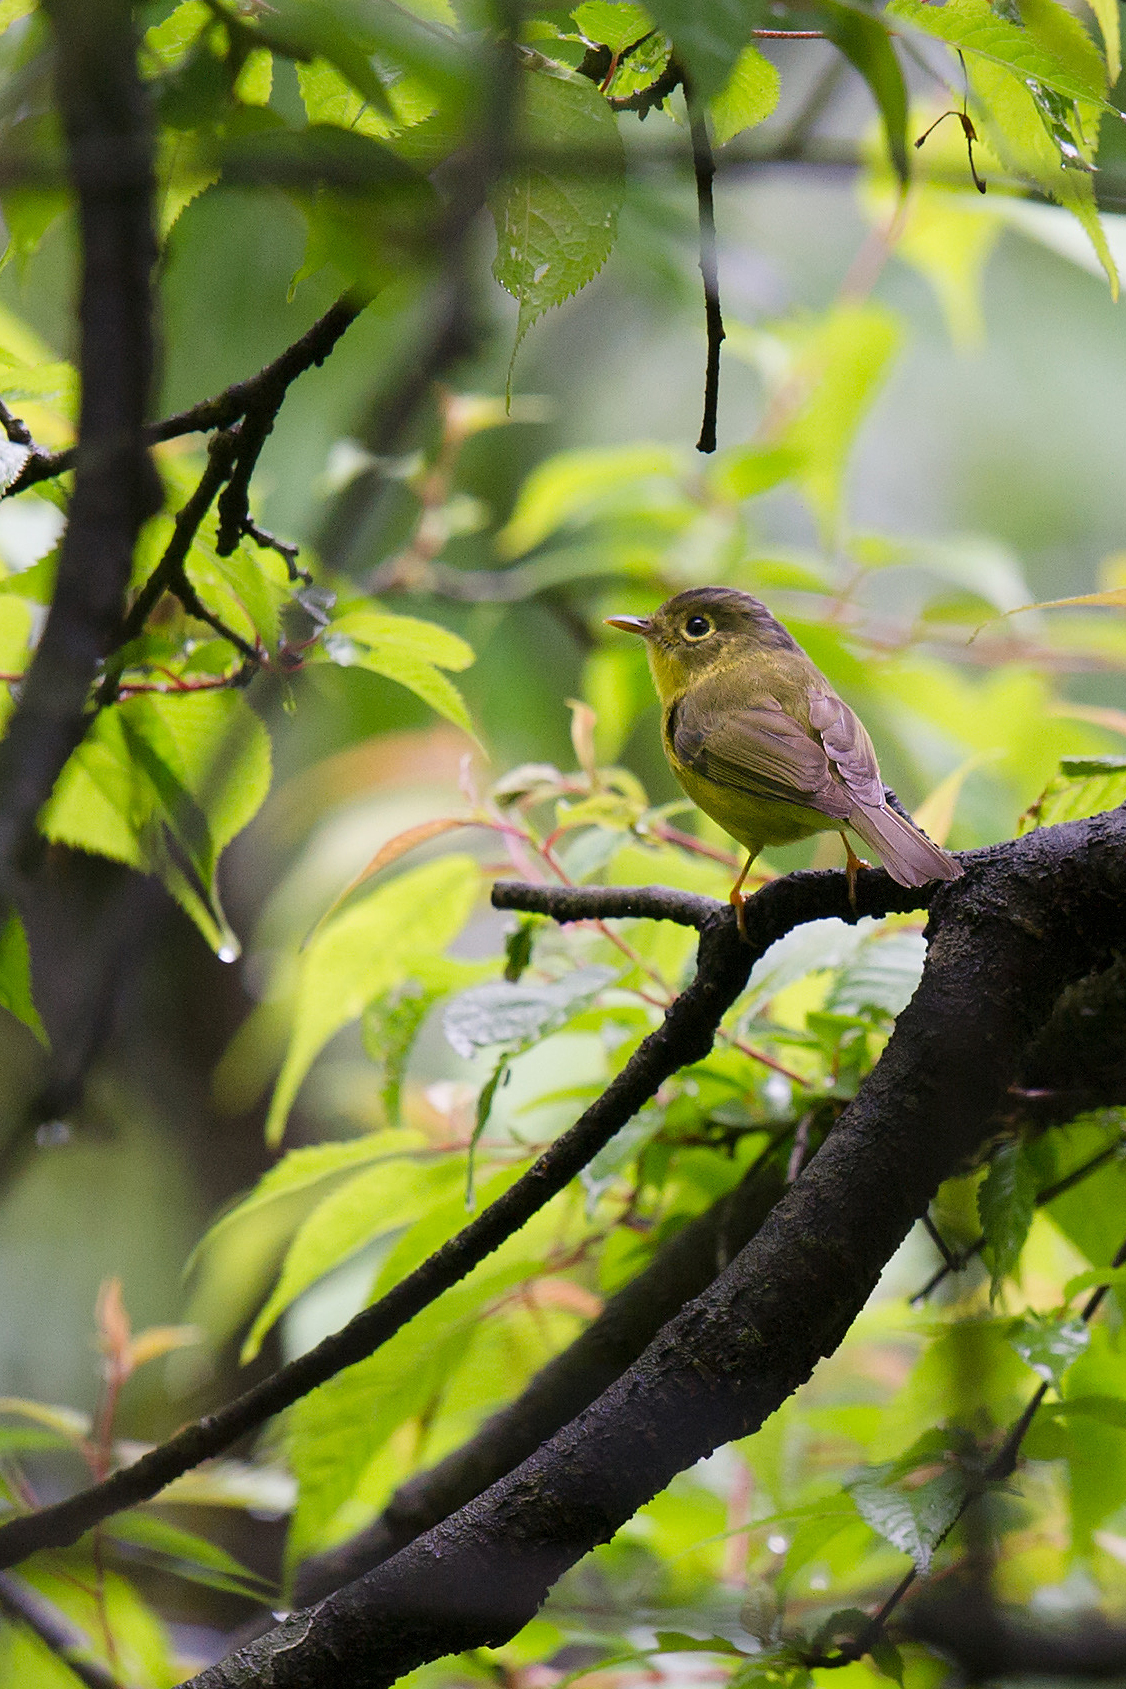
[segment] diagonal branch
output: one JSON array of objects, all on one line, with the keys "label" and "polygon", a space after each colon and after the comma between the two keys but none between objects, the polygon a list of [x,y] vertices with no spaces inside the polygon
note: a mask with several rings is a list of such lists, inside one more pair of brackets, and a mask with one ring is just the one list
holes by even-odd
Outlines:
[{"label": "diagonal branch", "polygon": [[[348,1366],[366,1358],[447,1289],[459,1281],[560,1192],[677,1069],[705,1058],[720,1020],[742,990],[754,959],[795,924],[833,914],[855,921],[843,873],[806,873],[771,883],[746,904],[749,945],[739,941],[732,911],[724,904],[639,888],[612,889],[594,898],[603,914],[637,915],[651,912],[700,928],[697,976],[669,1007],[661,1025],[647,1037],[601,1097],[506,1192],[381,1299],[313,1349],[221,1409],[191,1424],[129,1467],[63,1501],[0,1526],[0,1567],[12,1565],[42,1547],[68,1545],[101,1519],[153,1496],[178,1476],[218,1454]],[[929,891],[899,887],[880,869],[859,877],[857,899],[860,915],[919,907]],[[543,906],[555,896],[561,919],[583,919],[578,909],[568,915],[570,891],[498,885],[493,898],[497,907]]]},{"label": "diagonal branch", "polygon": [[[364,301],[346,293],[303,335],[253,376],[232,384],[221,393],[144,428],[145,443],[152,445],[192,433],[225,429],[262,405],[265,394],[271,401],[279,386],[284,393],[302,373],[324,362],[335,345],[363,308]],[[37,448],[19,475],[3,493],[6,498],[46,479],[56,477],[75,467],[78,450],[76,446],[53,453]],[[21,443],[33,444],[29,437]]]},{"label": "diagonal branch", "polygon": [[314,1689],[346,1658],[353,1682],[378,1689],[435,1657],[508,1640],[530,1619],[560,1574],[613,1533],[676,1474],[724,1442],[750,1434],[835,1349],[869,1296],[885,1264],[938,1188],[988,1132],[1026,1049],[1064,988],[1126,942],[1126,810],[1060,826],[963,858],[966,876],[933,892],[925,974],[879,1062],[838,1124],[751,1241],[714,1284],[665,1326],[636,1364],[587,1409],[491,1489],[372,1572],[191,1681],[191,1689],[223,1689],[252,1680],[277,1689]]}]

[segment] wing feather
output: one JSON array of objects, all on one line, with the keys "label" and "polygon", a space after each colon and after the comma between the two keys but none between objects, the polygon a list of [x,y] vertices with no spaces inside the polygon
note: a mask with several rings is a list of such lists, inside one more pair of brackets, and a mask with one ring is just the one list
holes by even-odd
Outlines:
[{"label": "wing feather", "polygon": [[856,800],[834,776],[833,766],[820,739],[813,737],[771,697],[756,704],[722,714],[695,706],[690,696],[682,701],[669,725],[669,735],[676,757],[701,777],[757,798],[797,804],[820,811],[835,819],[846,819]]}]

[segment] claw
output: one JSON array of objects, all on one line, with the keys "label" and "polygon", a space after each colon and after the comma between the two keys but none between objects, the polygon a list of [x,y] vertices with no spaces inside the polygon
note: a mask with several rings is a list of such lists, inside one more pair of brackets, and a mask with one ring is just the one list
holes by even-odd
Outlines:
[{"label": "claw", "polygon": [[872,866],[867,860],[856,855],[845,832],[841,829],[840,836],[845,847],[846,857],[846,871],[848,886],[849,903],[854,913],[859,913],[856,898],[856,881],[859,870],[863,867]]}]

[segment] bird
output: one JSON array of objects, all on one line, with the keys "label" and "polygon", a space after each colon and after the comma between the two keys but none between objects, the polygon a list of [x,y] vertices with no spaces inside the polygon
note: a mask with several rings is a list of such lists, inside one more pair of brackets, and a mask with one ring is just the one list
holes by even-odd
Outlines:
[{"label": "bird", "polygon": [[651,673],[662,707],[662,743],[671,770],[686,794],[749,852],[730,894],[741,935],[746,938],[743,883],[762,848],[792,843],[821,831],[838,830],[845,846],[850,903],[855,911],[856,873],[868,863],[853,851],[847,828],[878,854],[891,877],[905,887],[956,879],[964,872],[955,857],[929,840],[911,820],[890,806],[870,737],[862,724],[788,631],[759,600],[744,591],[708,585],[678,592],[650,616],[610,616],[607,624],[645,639]]}]

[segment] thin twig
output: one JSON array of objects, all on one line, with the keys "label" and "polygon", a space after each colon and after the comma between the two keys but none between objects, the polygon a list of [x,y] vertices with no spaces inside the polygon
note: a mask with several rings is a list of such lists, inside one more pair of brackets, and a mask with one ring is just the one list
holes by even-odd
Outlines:
[{"label": "thin twig", "polygon": [[[253,376],[232,384],[220,393],[149,426],[144,431],[145,443],[152,445],[190,434],[228,428],[257,403],[262,392],[272,392],[281,384],[287,389],[303,372],[322,363],[363,308],[363,301],[349,293],[340,297],[309,330]],[[76,446],[52,453],[36,447],[36,454],[3,496],[7,497],[45,479],[53,478],[76,466]]]},{"label": "thin twig", "polygon": [[[209,444],[207,464],[195,490],[175,518],[172,535],[161,558],[140,590],[121,626],[116,645],[119,651],[141,634],[150,615],[164,593],[168,590],[180,597],[191,614],[213,624],[211,614],[199,601],[185,574],[185,562],[192,543],[217,494],[230,472],[236,452],[235,430],[225,430],[215,436]],[[102,707],[116,698],[122,666],[111,664],[98,690],[95,703]],[[222,633],[246,655],[255,656],[255,652],[229,630],[223,629]]]},{"label": "thin twig", "polygon": [[[962,1271],[985,1247],[986,1240],[983,1232],[971,1243],[957,1251],[951,1251],[932,1234],[937,1246],[945,1258],[943,1264],[920,1289],[911,1296],[910,1303],[916,1305],[926,1299],[950,1273]],[[1101,1166],[1118,1155],[1122,1147],[1121,1140],[1109,1145],[1089,1160],[1038,1194],[1035,1200],[1036,1207],[1045,1206],[1084,1180]]]},{"label": "thin twig", "polygon": [[705,454],[714,453],[717,443],[716,435],[721,345],[725,337],[720,303],[713,184],[716,168],[709,135],[705,109],[697,99],[690,84],[686,82],[685,88],[691,135],[698,210],[700,255],[699,265],[703,279],[707,348],[703,418],[696,449]]},{"label": "thin twig", "polygon": [[3,429],[9,442],[30,448],[34,448],[33,438],[25,423],[11,412],[7,406],[0,400],[0,425]]}]

